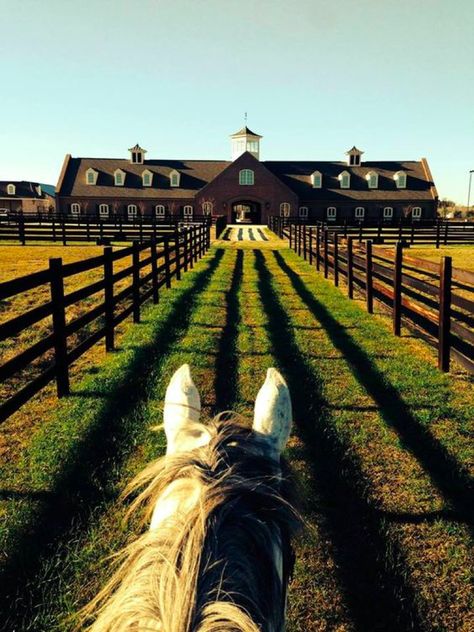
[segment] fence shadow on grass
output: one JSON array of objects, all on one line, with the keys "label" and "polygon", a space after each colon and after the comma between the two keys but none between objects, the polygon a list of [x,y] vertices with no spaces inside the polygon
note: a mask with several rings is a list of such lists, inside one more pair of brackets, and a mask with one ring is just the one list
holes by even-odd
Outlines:
[{"label": "fence shadow on grass", "polygon": [[428,429],[422,426],[412,414],[410,408],[395,389],[379,371],[365,351],[360,347],[346,330],[319,300],[318,301],[299,276],[287,263],[279,252],[274,252],[274,256],[280,268],[290,281],[295,291],[318,321],[323,325],[332,343],[342,353],[349,363],[357,379],[378,406],[383,419],[398,433],[404,445],[414,456],[461,520],[473,527],[472,482],[469,475],[452,455],[435,438]]},{"label": "fence shadow on grass", "polygon": [[[150,344],[137,349],[127,368],[125,375],[113,386],[108,385],[103,394],[105,400],[95,424],[83,438],[69,461],[62,464],[62,470],[51,493],[51,500],[43,498],[34,515],[34,523],[22,525],[14,535],[15,543],[8,555],[8,562],[0,570],[0,629],[22,629],[22,622],[27,620],[38,601],[43,595],[44,589],[31,579],[38,570],[41,559],[47,555],[47,546],[59,538],[70,526],[72,518],[77,519],[88,514],[91,508],[108,497],[106,473],[112,462],[118,465],[125,457],[130,440],[130,429],[124,421],[137,405],[146,397],[147,389],[154,364],[159,357],[166,354],[190,322],[193,308],[198,296],[208,285],[225,252],[220,248],[204,270],[198,272],[196,282],[182,293],[176,302],[173,311],[159,327],[153,340]],[[88,396],[97,397],[101,393],[93,391]]]},{"label": "fence shadow on grass", "polygon": [[[342,474],[349,466],[342,449],[327,431],[331,424],[330,412],[322,392],[322,386],[315,376],[312,369],[300,352],[285,310],[281,304],[277,293],[272,286],[272,276],[267,267],[262,251],[254,250],[261,301],[269,322],[269,335],[275,357],[288,382],[292,397],[296,423],[304,446],[305,460],[310,468],[310,496],[320,499],[319,506],[310,509],[319,511],[324,519],[323,529],[332,546],[331,553],[335,560],[341,591],[357,630],[361,632],[380,630],[391,632],[417,629],[416,613],[402,609],[401,604],[413,604],[413,596],[409,588],[401,584],[400,579],[393,577],[381,562],[379,553],[385,543],[374,521],[373,512],[355,489]],[[320,410],[320,419],[308,414],[308,410]]]}]

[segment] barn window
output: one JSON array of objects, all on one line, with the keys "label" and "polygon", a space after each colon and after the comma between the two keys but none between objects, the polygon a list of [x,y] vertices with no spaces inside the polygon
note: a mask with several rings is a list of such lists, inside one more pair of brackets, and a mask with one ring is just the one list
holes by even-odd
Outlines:
[{"label": "barn window", "polygon": [[345,171],[340,174],[339,173],[338,179],[340,182],[340,187],[344,189],[349,189],[350,187],[350,174],[346,171]]},{"label": "barn window", "polygon": [[289,217],[290,215],[291,207],[290,203],[286,202],[280,204],[280,216],[285,217]]},{"label": "barn window", "polygon": [[152,175],[153,175],[150,171],[146,170],[142,173],[142,183],[144,187],[148,187],[152,185]]},{"label": "barn window", "polygon": [[86,172],[86,183],[89,185],[95,185],[97,181],[98,172],[91,168],[89,168]]},{"label": "barn window", "polygon": [[413,207],[412,212],[412,219],[417,220],[421,219],[422,211],[421,207]]},{"label": "barn window", "polygon": [[355,210],[355,218],[358,219],[363,219],[365,215],[365,208],[363,207],[356,207]]},{"label": "barn window", "polygon": [[134,204],[129,204],[127,208],[127,213],[128,217],[136,217],[137,215],[137,206]]},{"label": "barn window", "polygon": [[202,204],[203,214],[206,215],[211,215],[211,214],[213,210],[213,206],[212,202],[207,201]]},{"label": "barn window", "polygon": [[185,205],[183,208],[183,215],[188,217],[192,217],[193,213],[193,206],[191,205]]},{"label": "barn window", "polygon": [[170,172],[170,186],[173,187],[179,187],[180,185],[180,174],[178,171],[174,170]]},{"label": "barn window", "polygon": [[300,206],[302,207],[299,207],[299,217],[302,218],[307,218],[308,216],[308,207],[304,206]]},{"label": "barn window", "polygon": [[253,171],[249,169],[244,169],[239,172],[239,184],[242,185],[254,185],[254,171]]},{"label": "barn window", "polygon": [[398,171],[393,176],[396,183],[397,188],[402,189],[406,188],[407,184],[407,177],[406,173],[402,171]]},{"label": "barn window", "polygon": [[386,219],[392,219],[393,215],[393,207],[384,207],[383,212],[383,218]]},{"label": "barn window", "polygon": [[8,184],[7,187],[7,194],[10,195],[15,195],[16,192],[16,188],[14,184]]},{"label": "barn window", "polygon": [[116,186],[122,186],[124,185],[125,177],[125,173],[121,170],[119,169],[114,172],[114,181]]},{"label": "barn window", "polygon": [[74,215],[79,215],[81,210],[80,205],[79,203],[72,203],[71,206],[71,214]]},{"label": "barn window", "polygon": [[330,220],[335,220],[336,218],[336,207],[328,207],[327,210],[327,219]]},{"label": "barn window", "polygon": [[99,207],[99,216],[102,217],[108,217],[109,215],[109,205],[107,204],[100,204]]},{"label": "barn window", "polygon": [[164,217],[165,215],[165,206],[160,204],[155,206],[155,216],[158,217]]},{"label": "barn window", "polygon": [[313,188],[321,188],[322,186],[322,175],[319,171],[315,171],[312,175],[311,177],[312,183]]},{"label": "barn window", "polygon": [[368,188],[370,189],[374,189],[378,188],[378,175],[375,171],[371,171],[366,175],[366,179],[368,183]]}]

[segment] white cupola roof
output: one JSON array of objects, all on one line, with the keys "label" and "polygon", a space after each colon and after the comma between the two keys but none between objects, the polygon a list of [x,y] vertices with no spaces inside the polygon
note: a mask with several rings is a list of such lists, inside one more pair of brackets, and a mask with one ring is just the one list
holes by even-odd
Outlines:
[{"label": "white cupola roof", "polygon": [[232,162],[241,155],[246,152],[251,153],[259,161],[259,143],[262,136],[255,133],[245,126],[237,132],[231,135]]}]

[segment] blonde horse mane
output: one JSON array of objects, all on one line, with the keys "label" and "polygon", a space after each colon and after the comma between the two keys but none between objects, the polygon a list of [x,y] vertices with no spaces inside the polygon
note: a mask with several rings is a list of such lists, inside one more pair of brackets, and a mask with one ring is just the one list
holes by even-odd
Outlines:
[{"label": "blonde horse mane", "polygon": [[[133,480],[125,492],[127,496],[138,494],[129,507],[128,516],[144,508],[143,523],[149,520],[157,501],[169,485],[179,480],[183,482],[182,493],[200,486],[199,500],[189,513],[172,515],[157,528],[146,531],[118,555],[117,569],[108,583],[82,612],[83,621],[94,619],[89,632],[152,632],[279,632],[284,629],[286,593],[291,554],[290,540],[301,523],[292,498],[294,486],[285,463],[268,457],[266,443],[251,430],[233,420],[223,421],[218,417],[207,426],[211,435],[209,444],[191,451],[168,455],[153,462]],[[283,578],[275,562],[275,547],[281,548],[283,559]]]}]

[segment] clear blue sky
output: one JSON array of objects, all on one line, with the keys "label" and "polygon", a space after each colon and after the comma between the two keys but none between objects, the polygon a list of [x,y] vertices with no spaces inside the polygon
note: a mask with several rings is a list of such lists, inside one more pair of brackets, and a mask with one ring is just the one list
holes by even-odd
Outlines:
[{"label": "clear blue sky", "polygon": [[188,158],[227,159],[231,156],[228,135],[240,128],[247,110],[249,127],[262,135],[262,159],[304,159],[339,160],[354,143],[366,152],[364,158],[388,160],[428,158],[440,195],[466,204],[469,168],[474,170],[474,0],[80,0],[0,0],[0,86],[0,179],[30,179],[56,184],[64,155],[114,157],[127,156],[127,149],[139,141],[153,158]]}]

